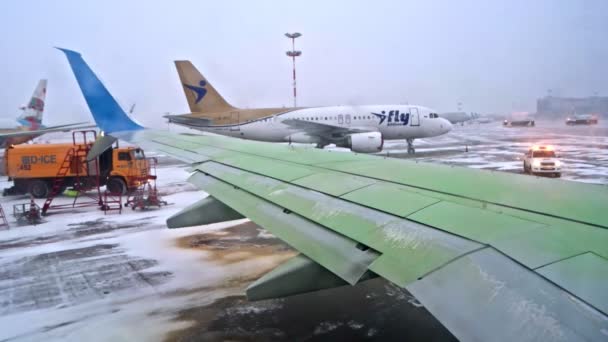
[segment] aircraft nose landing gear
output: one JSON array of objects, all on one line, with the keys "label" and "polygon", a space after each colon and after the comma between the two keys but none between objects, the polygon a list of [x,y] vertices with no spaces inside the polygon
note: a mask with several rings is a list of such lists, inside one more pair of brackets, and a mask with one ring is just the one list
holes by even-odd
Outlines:
[{"label": "aircraft nose landing gear", "polygon": [[406,139],[406,140],[408,144],[408,154],[415,154],[415,149],[413,145],[413,143],[414,139]]}]

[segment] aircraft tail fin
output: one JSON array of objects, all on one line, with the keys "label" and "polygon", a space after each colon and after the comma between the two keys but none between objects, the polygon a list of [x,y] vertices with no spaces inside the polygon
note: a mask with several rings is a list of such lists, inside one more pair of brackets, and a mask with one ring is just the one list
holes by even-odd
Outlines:
[{"label": "aircraft tail fin", "polygon": [[176,68],[191,112],[198,113],[211,114],[206,116],[212,117],[213,113],[230,111],[236,108],[231,106],[215,89],[203,76],[190,61],[175,61]]},{"label": "aircraft tail fin", "polygon": [[98,126],[105,132],[110,133],[120,131],[125,131],[138,130],[144,128],[132,120],[119,105],[111,94],[84,60],[80,53],[65,49],[59,48],[66,56],[89,108]]},{"label": "aircraft tail fin", "polygon": [[45,103],[45,99],[47,86],[47,79],[41,79],[38,84],[34,91],[30,100],[26,106],[22,108],[24,112],[18,117],[18,122],[29,130],[36,130],[40,128],[42,124],[43,115]]}]

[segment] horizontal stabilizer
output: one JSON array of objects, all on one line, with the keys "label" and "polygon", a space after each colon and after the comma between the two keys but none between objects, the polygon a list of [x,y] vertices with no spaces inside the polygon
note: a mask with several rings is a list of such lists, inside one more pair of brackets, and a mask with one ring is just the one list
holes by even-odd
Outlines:
[{"label": "horizontal stabilizer", "polygon": [[179,228],[202,225],[210,224],[240,219],[244,218],[244,216],[224,204],[213,197],[209,196],[187,207],[181,211],[168,218],[166,221],[168,228]]},{"label": "horizontal stabilizer", "polygon": [[173,123],[197,127],[211,126],[213,122],[212,119],[203,117],[194,117],[189,114],[182,114],[180,115],[165,115],[164,118],[168,119],[169,123]]},{"label": "horizontal stabilizer", "polygon": [[[247,299],[253,301],[284,297],[326,289],[347,285],[348,283],[311,259],[301,254],[282,264],[253,283],[246,289]],[[362,281],[376,276],[372,273],[368,272],[361,279]]]},{"label": "horizontal stabilizer", "polygon": [[87,155],[87,161],[90,161],[96,158],[112,146],[117,139],[111,136],[105,135],[97,139],[90,150]]}]

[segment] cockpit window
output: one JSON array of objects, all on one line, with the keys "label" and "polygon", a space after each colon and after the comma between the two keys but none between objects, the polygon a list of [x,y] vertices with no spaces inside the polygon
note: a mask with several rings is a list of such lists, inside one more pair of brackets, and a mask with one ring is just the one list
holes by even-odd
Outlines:
[{"label": "cockpit window", "polygon": [[134,150],[134,156],[136,160],[146,159],[145,158],[145,156],[143,150],[139,149],[135,149],[137,150]]},{"label": "cockpit window", "polygon": [[438,114],[434,113],[430,113],[429,116],[431,118],[437,118],[439,117]]}]

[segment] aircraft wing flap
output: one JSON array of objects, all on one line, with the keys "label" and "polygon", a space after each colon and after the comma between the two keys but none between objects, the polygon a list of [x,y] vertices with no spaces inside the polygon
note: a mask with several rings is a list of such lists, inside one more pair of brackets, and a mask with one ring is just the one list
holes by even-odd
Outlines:
[{"label": "aircraft wing flap", "polygon": [[361,250],[356,241],[313,222],[295,213],[287,212],[283,208],[243,190],[201,172],[196,172],[189,181],[267,230],[310,258],[340,277],[352,285],[356,284],[366,271],[368,267],[378,256],[378,252],[371,249]]},{"label": "aircraft wing flap", "polygon": [[416,282],[409,284],[406,288],[460,340],[475,341],[600,341],[608,338],[608,321],[605,315],[563,291],[560,287],[548,281],[538,274],[529,270],[492,248],[484,248],[457,259]]},{"label": "aircraft wing flap", "polygon": [[460,256],[479,248],[480,244],[401,218],[391,215],[312,190],[213,162],[208,162],[197,166],[196,169],[232,186],[245,191],[330,230],[360,243],[363,249],[373,249],[382,254],[377,269],[382,270],[388,279],[401,279],[397,283],[403,285]]},{"label": "aircraft wing flap", "polygon": [[537,272],[589,303],[591,303],[604,313],[608,313],[608,292],[606,288],[608,284],[608,259],[602,257],[590,252],[587,252],[537,269]]}]

